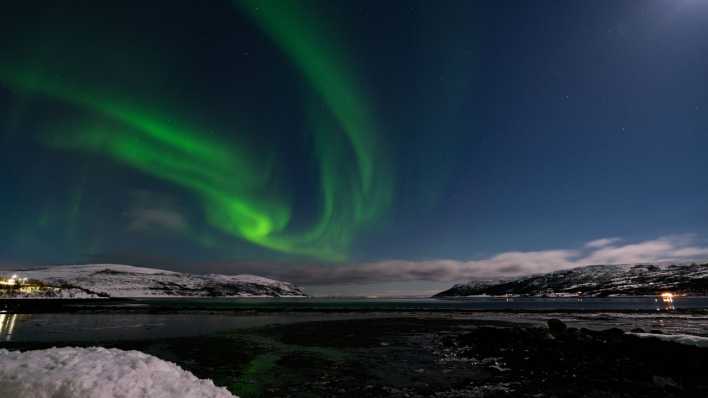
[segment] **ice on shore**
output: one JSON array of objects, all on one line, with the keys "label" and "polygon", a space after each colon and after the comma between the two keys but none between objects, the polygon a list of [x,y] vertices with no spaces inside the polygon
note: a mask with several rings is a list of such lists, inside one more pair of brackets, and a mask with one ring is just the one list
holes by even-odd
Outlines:
[{"label": "ice on shore", "polygon": [[0,349],[0,390],[3,396],[21,398],[168,398],[178,397],[199,398],[234,398],[232,394],[224,388],[215,386],[211,380],[200,379],[175,364],[138,351],[128,351],[98,347],[81,348],[64,347],[21,352]]},{"label": "ice on shore", "polygon": [[630,333],[642,338],[654,338],[665,341],[674,342],[682,344],[690,345],[698,347],[708,347],[708,337],[697,336],[693,335],[683,334],[673,334],[667,335],[663,334],[643,333]]}]

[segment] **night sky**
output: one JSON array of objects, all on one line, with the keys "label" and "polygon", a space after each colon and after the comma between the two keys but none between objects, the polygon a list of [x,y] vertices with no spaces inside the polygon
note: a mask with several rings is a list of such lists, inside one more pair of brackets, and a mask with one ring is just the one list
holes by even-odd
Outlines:
[{"label": "night sky", "polygon": [[588,263],[708,259],[708,2],[699,0],[623,1],[171,1],[7,1],[0,14],[0,266],[105,262],[153,266],[193,272],[253,273],[288,279],[322,294],[401,294],[427,292],[470,278],[510,276]]}]

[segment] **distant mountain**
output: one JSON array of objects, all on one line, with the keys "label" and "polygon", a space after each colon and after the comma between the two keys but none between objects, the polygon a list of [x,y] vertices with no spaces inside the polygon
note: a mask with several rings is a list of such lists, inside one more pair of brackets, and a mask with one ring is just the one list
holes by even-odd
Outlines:
[{"label": "distant mountain", "polygon": [[673,265],[641,264],[611,265],[594,265],[553,272],[545,274],[528,276],[506,281],[486,282],[473,282],[455,285],[451,288],[435,295],[434,297],[453,297],[483,295],[494,295],[550,296],[565,295],[601,296],[620,295],[653,295],[665,291],[696,295],[708,295],[708,263],[707,264]]},{"label": "distant mountain", "polygon": [[0,277],[7,281],[14,275],[18,276],[14,280],[21,281],[26,278],[24,289],[20,289],[18,281],[15,289],[8,289],[6,282],[4,292],[0,290],[0,296],[14,295],[20,297],[153,297],[215,297],[306,296],[301,289],[289,283],[252,275],[190,274],[158,269],[111,264],[53,266],[44,268],[12,271],[0,269]]}]

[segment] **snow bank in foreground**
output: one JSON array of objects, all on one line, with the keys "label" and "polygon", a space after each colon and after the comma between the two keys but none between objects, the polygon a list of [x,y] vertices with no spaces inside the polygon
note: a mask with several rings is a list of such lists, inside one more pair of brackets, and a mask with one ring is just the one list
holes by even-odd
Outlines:
[{"label": "snow bank in foreground", "polygon": [[21,352],[0,349],[0,389],[2,396],[24,398],[167,398],[179,397],[200,398],[233,398],[234,396],[224,388],[215,386],[211,380],[200,379],[175,364],[138,351],[127,351],[97,347],[83,348],[64,347]]},{"label": "snow bank in foreground", "polygon": [[700,347],[708,347],[708,337],[704,337],[692,335],[682,334],[676,334],[668,335],[648,333],[630,333],[643,338],[655,338],[660,340],[673,342]]}]

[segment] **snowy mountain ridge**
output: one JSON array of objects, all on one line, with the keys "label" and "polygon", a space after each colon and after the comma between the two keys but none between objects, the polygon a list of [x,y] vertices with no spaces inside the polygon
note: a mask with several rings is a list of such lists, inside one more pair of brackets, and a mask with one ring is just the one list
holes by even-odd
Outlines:
[{"label": "snowy mountain ridge", "polygon": [[480,282],[476,281],[455,285],[451,288],[435,295],[435,297],[453,297],[483,295],[499,296],[504,295],[539,296],[577,295],[590,296],[641,295],[654,295],[662,291],[670,291],[683,294],[700,295],[708,295],[708,263],[700,264],[632,264],[592,265],[557,271],[545,274],[525,276],[510,280]]},{"label": "snowy mountain ridge", "polygon": [[23,270],[0,270],[0,277],[9,278],[13,275],[33,281],[37,281],[51,289],[42,289],[41,295],[52,297],[214,297],[305,296],[304,292],[293,284],[253,275],[191,274],[159,269],[117,264],[88,264],[86,265],[65,265]]}]

